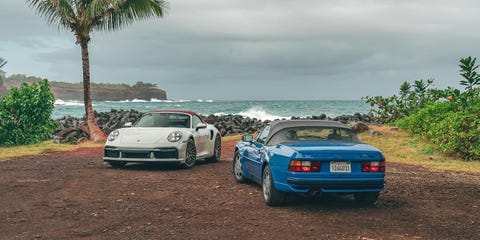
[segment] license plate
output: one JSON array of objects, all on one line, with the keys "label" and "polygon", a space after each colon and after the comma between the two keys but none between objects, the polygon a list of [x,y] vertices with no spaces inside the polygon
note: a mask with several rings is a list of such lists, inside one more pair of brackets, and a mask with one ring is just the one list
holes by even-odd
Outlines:
[{"label": "license plate", "polygon": [[330,164],[330,172],[335,173],[351,173],[351,162],[339,161],[331,161]]}]

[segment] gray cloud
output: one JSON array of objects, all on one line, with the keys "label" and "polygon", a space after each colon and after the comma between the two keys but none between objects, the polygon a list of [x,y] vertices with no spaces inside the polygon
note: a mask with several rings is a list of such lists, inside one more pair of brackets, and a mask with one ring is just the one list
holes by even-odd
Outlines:
[{"label": "gray cloud", "polygon": [[[170,98],[187,99],[209,98],[216,99],[357,99],[366,95],[388,95],[396,92],[401,82],[424,78],[435,77],[438,87],[456,86],[459,79],[457,63],[459,58],[479,53],[480,33],[473,31],[480,19],[477,15],[480,5],[477,1],[438,1],[426,0],[408,1],[362,0],[317,1],[269,0],[260,1],[244,0],[227,1],[215,0],[204,1],[180,0],[171,2],[169,14],[164,18],[135,23],[121,31],[109,33],[94,33],[90,45],[92,82],[120,82],[133,83],[138,80],[155,83],[168,91]],[[0,55],[9,60],[7,72],[15,71],[40,75],[55,80],[77,82],[81,80],[80,50],[73,42],[72,34],[49,27],[27,7],[16,0],[5,0],[8,11],[0,16],[0,26],[3,32],[0,38]],[[19,51],[23,57],[11,56]],[[9,44],[8,50],[1,46]],[[26,58],[29,66],[25,66]]]}]

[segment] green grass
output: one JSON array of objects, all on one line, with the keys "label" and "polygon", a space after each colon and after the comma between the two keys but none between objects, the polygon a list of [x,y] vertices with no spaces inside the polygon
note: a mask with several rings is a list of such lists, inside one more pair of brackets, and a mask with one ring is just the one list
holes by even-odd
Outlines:
[{"label": "green grass", "polygon": [[363,133],[359,135],[360,139],[364,142],[373,145],[382,151],[386,158],[387,162],[394,162],[420,166],[434,170],[450,170],[480,173],[480,161],[467,161],[457,158],[446,156],[440,152],[436,151],[434,146],[420,139],[409,136],[404,130],[393,131],[389,130],[392,128],[385,126],[370,126],[372,130],[380,131],[383,134],[379,136],[373,136],[367,133]]},{"label": "green grass", "polygon": [[79,148],[98,147],[103,146],[103,143],[99,143],[89,142],[76,145],[68,144],[58,144],[51,141],[46,142],[23,146],[4,147],[0,147],[0,161],[5,161],[17,157],[34,155],[38,155],[46,153],[70,151],[75,150]]}]

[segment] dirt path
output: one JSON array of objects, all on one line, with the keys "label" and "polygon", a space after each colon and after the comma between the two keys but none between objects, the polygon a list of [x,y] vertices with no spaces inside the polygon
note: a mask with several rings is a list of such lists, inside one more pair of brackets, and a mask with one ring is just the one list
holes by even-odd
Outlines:
[{"label": "dirt path", "polygon": [[480,175],[450,172],[434,172],[405,165],[389,164],[386,189],[375,207],[365,208],[357,207],[349,197],[330,197],[321,199],[299,198],[296,203],[289,206],[273,208],[264,205],[259,186],[251,184],[236,184],[231,173],[231,160],[233,143],[225,142],[222,162],[211,164],[199,164],[190,170],[180,169],[175,166],[130,165],[122,170],[110,168],[101,161],[102,149],[82,149],[67,153],[55,153],[34,157],[24,157],[0,163],[0,239],[365,239],[480,239]]}]

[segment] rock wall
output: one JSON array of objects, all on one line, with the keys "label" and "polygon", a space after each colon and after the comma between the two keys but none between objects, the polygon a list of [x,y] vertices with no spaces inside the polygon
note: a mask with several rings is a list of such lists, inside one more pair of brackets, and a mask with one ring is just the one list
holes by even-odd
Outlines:
[{"label": "rock wall", "polygon": [[[246,118],[239,115],[228,115],[220,116],[210,115],[208,116],[202,116],[207,123],[212,124],[221,132],[222,136],[256,132],[265,126],[269,121],[263,121],[256,119]],[[76,143],[84,141],[88,139],[88,129],[83,119],[67,116],[60,119],[56,120],[59,124],[59,128],[54,135],[54,140],[63,143]],[[95,113],[96,120],[99,126],[107,135],[116,129],[123,127],[126,122],[134,122],[140,117],[142,113],[135,110],[126,111],[122,110],[115,110],[113,109],[109,112]],[[366,114],[355,113],[354,115],[344,115],[333,118],[330,118],[323,114],[316,116],[307,117],[306,119],[318,120],[329,120],[338,121],[343,123],[358,122],[364,122],[369,123],[373,122],[373,117],[372,113]],[[292,117],[292,119],[301,119],[296,117]]]}]

